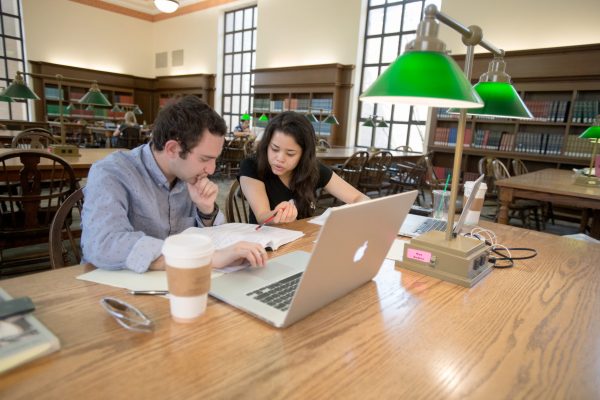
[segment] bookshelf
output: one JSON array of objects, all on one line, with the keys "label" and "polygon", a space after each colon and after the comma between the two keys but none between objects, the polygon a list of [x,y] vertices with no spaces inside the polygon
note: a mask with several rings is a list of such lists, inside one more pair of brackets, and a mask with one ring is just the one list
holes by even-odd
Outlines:
[{"label": "bookshelf", "polygon": [[[462,163],[462,171],[468,173],[477,172],[477,164],[480,158],[486,156],[499,158],[505,163],[514,158],[522,159],[530,171],[546,168],[580,168],[588,165],[592,151],[591,142],[577,138],[594,120],[600,112],[600,72],[595,65],[600,57],[600,45],[589,45],[507,52],[505,57],[508,72],[512,77],[516,89],[534,116],[534,120],[517,120],[475,117],[468,119],[465,134],[465,144]],[[452,116],[443,109],[434,109],[430,120],[428,136],[428,151],[433,152],[433,162],[439,171],[449,171],[452,165],[458,116]],[[491,57],[483,54],[476,56],[473,76],[477,77],[486,70]],[[461,64],[463,56],[454,58]]]},{"label": "bookshelf", "polygon": [[[270,119],[284,111],[294,111],[305,114],[310,109],[317,119],[323,121],[332,111],[341,125],[320,124],[320,134],[333,145],[346,146],[348,108],[352,81],[353,65],[329,64],[260,69],[254,70],[255,78],[252,114],[257,126],[266,126],[266,122],[258,121],[261,115],[265,114]],[[313,123],[316,132],[319,128],[319,123]]]}]

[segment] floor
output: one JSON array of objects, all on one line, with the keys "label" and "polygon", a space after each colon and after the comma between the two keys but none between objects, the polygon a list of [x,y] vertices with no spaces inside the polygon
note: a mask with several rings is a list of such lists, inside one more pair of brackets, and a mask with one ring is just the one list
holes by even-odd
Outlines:
[{"label": "floor", "polygon": [[[578,233],[579,224],[578,223],[557,219],[554,224],[547,222],[545,232],[557,235],[565,235]],[[221,210],[225,210],[227,196],[233,179],[227,178],[221,178],[215,181],[219,187],[219,193],[217,199],[217,203]],[[33,252],[41,252],[46,251],[48,245],[39,245],[15,249],[8,249],[3,251],[5,258],[11,258],[23,254],[27,254]],[[49,261],[45,260],[39,263],[27,265],[26,271],[18,270],[16,274],[30,273],[50,269]],[[482,210],[481,219],[493,221],[496,209],[495,205],[487,203]],[[13,272],[9,274],[0,270],[0,279],[16,276]],[[511,219],[511,225],[522,226],[521,220],[516,219]],[[430,201],[430,196],[426,194],[426,203]]]}]

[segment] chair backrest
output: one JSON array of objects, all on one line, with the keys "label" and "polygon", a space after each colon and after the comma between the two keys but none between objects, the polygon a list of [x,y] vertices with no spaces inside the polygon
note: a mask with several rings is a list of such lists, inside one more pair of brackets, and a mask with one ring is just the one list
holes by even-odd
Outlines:
[{"label": "chair backrest", "polygon": [[50,144],[58,143],[58,139],[55,139],[51,132],[42,128],[29,128],[21,132],[14,137],[11,143],[11,148],[28,149],[44,149],[48,148]]},{"label": "chair backrest", "polygon": [[231,176],[232,173],[236,173],[239,169],[240,163],[247,155],[247,151],[246,147],[248,143],[248,139],[240,137],[236,137],[225,145],[218,161],[218,164],[221,170],[224,170],[227,176]]},{"label": "chair backrest", "polygon": [[507,168],[503,162],[497,159],[494,159],[492,163],[493,172],[495,180],[503,179],[511,177],[511,176]]},{"label": "chair backrest", "polygon": [[529,172],[526,166],[522,160],[518,159],[512,159],[511,164],[514,175],[521,175],[525,174]]},{"label": "chair backrest", "polygon": [[327,149],[331,148],[331,146],[329,142],[325,139],[322,139],[322,138],[318,140],[317,145],[318,147],[329,148]]},{"label": "chair backrest", "polygon": [[229,223],[235,222],[248,223],[249,219],[249,206],[244,196],[237,179],[234,179],[229,191],[227,199],[226,210],[226,218]]},{"label": "chair backrest", "polygon": [[429,153],[422,156],[417,163],[419,165],[425,168],[426,172],[423,178],[423,184],[432,189],[438,188],[440,184],[441,185],[445,183],[440,179],[435,172],[433,165],[432,159],[432,155],[433,154]]},{"label": "chair backrest", "polygon": [[381,186],[393,159],[392,154],[388,151],[377,151],[370,156],[361,173],[359,180],[359,186],[366,185],[371,188]]},{"label": "chair backrest", "polygon": [[13,150],[0,155],[0,249],[22,246],[37,243],[47,243],[51,223],[57,210],[67,197],[77,189],[77,182],[73,169],[66,160],[49,152],[41,150]]},{"label": "chair backrest", "polygon": [[410,146],[404,145],[402,145],[397,147],[393,150],[397,151],[410,152],[414,152],[412,148]]},{"label": "chair backrest", "polygon": [[348,157],[340,169],[336,169],[336,173],[338,173],[341,178],[353,186],[358,187],[360,175],[369,158],[369,153],[366,151],[359,151]]},{"label": "chair backrest", "polygon": [[50,258],[51,266],[54,269],[81,263],[81,250],[77,240],[80,236],[81,230],[72,228],[73,217],[72,213],[75,208],[78,212],[80,217],[83,204],[83,189],[79,188],[68,197],[67,197],[58,209],[51,224],[49,238]]},{"label": "chair backrest", "polygon": [[143,140],[141,137],[141,128],[138,126],[128,126],[121,130],[121,135],[118,141],[118,146],[123,148],[132,149],[142,144]]}]

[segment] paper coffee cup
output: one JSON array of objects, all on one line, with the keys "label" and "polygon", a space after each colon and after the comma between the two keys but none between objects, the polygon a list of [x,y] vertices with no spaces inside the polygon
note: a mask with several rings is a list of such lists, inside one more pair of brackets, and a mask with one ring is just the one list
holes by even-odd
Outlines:
[{"label": "paper coffee cup", "polygon": [[163,244],[162,253],[165,257],[171,313],[173,319],[178,322],[192,322],[200,317],[206,309],[207,297],[211,280],[211,260],[215,249],[212,240],[207,236],[197,233],[192,234],[179,234],[168,237]]},{"label": "paper coffee cup", "polygon": [[[474,199],[470,206],[465,219],[465,225],[477,225],[479,222],[480,214],[483,207],[484,202],[485,198],[485,194],[487,190],[487,186],[485,183],[481,183]],[[473,181],[467,181],[464,185],[464,191],[463,206],[466,205],[467,200],[471,193],[473,189],[475,182]]]}]

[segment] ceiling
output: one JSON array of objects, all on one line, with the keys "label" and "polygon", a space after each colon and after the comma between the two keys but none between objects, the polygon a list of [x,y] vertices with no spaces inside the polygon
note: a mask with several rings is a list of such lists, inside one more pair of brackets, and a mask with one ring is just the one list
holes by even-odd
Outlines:
[{"label": "ceiling", "polygon": [[153,0],[70,0],[73,2],[133,17],[153,22],[175,17],[197,11],[229,3],[236,0],[179,0],[180,6],[174,13],[168,14],[158,11],[154,5]]}]

